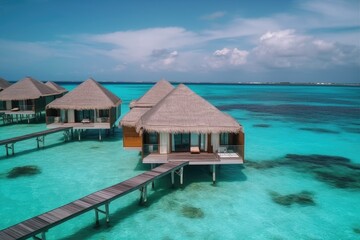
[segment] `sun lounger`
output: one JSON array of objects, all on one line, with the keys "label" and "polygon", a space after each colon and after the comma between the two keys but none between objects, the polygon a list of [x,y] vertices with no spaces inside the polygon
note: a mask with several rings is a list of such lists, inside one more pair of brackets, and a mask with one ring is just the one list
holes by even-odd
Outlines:
[{"label": "sun lounger", "polygon": [[200,152],[200,151],[199,147],[195,146],[194,146],[190,148],[190,152],[193,154],[199,154]]},{"label": "sun lounger", "polygon": [[84,124],[89,123],[90,123],[90,119],[83,119],[81,122]]}]

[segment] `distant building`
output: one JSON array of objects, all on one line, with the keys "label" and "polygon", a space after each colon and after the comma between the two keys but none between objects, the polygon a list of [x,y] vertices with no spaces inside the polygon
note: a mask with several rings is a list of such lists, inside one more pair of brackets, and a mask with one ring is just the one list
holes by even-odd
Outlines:
[{"label": "distant building", "polygon": [[11,121],[14,117],[18,117],[20,114],[20,118],[25,115],[28,119],[32,116],[38,117],[45,110],[45,106],[56,98],[62,95],[57,91],[49,87],[43,83],[34,79],[30,77],[27,77],[9,86],[0,92],[0,112],[6,115],[6,119]]},{"label": "distant building", "polygon": [[0,78],[0,92],[11,85],[9,82],[2,78]]},{"label": "distant building", "polygon": [[[181,83],[177,88],[173,89],[152,107],[148,109],[134,108],[122,119],[121,124],[124,129],[124,135],[123,139],[125,147],[139,147],[142,151],[143,159],[143,163],[157,164],[182,160],[190,161],[189,165],[209,165],[232,164],[242,164],[244,159],[244,134],[242,126],[234,119],[227,114],[222,112]],[[133,129],[132,135],[126,128]]]},{"label": "distant building", "polygon": [[121,99],[119,98],[93,79],[90,78],[62,97],[57,99],[46,106],[46,119],[47,127],[50,128],[65,126],[70,126],[79,131],[79,139],[81,130],[94,129],[99,129],[99,137],[101,140],[101,129],[112,129],[116,121],[120,116],[121,112]]},{"label": "distant building", "polygon": [[135,126],[143,114],[144,114],[154,106],[175,88],[166,80],[160,80],[149,90],[140,98],[131,102],[130,105],[130,111],[123,117],[121,121],[121,125],[123,130],[123,146],[131,148],[142,148],[142,137],[136,130]]}]

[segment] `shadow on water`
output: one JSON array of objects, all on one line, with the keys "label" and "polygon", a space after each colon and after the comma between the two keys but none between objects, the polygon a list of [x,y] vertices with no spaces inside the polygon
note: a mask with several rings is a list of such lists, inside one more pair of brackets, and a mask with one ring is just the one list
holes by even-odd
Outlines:
[{"label": "shadow on water", "polygon": [[70,141],[64,142],[62,139],[62,142],[59,142],[51,144],[47,144],[43,147],[41,147],[38,149],[36,145],[36,142],[33,143],[34,147],[35,148],[21,151],[17,151],[16,144],[16,143],[14,144],[15,148],[15,154],[13,155],[11,155],[11,150],[9,150],[9,156],[6,156],[6,153],[5,146],[0,146],[0,149],[3,148],[3,156],[0,156],[0,161],[5,160],[11,159],[13,157],[25,155],[34,152],[44,150],[50,148],[52,148],[66,144],[68,144],[72,142]]},{"label": "shadow on water", "polygon": [[[127,206],[118,208],[113,212],[110,211],[110,223],[106,225],[104,217],[100,219],[100,227],[95,227],[95,223],[90,224],[80,229],[70,236],[62,238],[63,240],[82,239],[92,237],[100,231],[111,231],[112,227],[120,223],[125,219],[130,217],[135,214],[145,211],[148,206],[158,203],[162,200],[163,197],[176,191],[186,191],[190,184],[195,184],[198,191],[202,189],[195,183],[204,182],[208,182],[210,187],[212,184],[212,179],[208,166],[186,166],[184,169],[184,182],[183,186],[179,186],[179,179],[175,177],[175,187],[172,189],[170,175],[157,180],[155,183],[155,188],[153,191],[149,185],[148,189],[148,199],[146,204],[141,206],[139,203],[139,198],[137,198]],[[169,211],[173,211],[181,217],[192,219],[201,219],[206,217],[206,213],[201,208],[181,201],[175,198],[170,198],[158,205],[160,209],[167,212]],[[224,181],[246,181],[246,176],[242,173],[243,167],[228,165],[230,166],[222,166],[217,172],[219,182]],[[230,172],[234,174],[231,178],[227,178],[225,175]],[[146,217],[150,220],[156,217],[155,215],[150,215]],[[195,189],[192,187],[191,191]]]},{"label": "shadow on water", "polygon": [[289,167],[300,172],[312,175],[314,178],[331,186],[337,188],[352,190],[360,190],[360,164],[353,163],[347,158],[337,156],[317,155],[308,155],[288,154],[284,157],[279,159],[258,162],[246,160],[245,166],[248,167],[263,170],[279,167]]},{"label": "shadow on water", "polygon": [[[103,130],[101,132],[101,142],[114,142],[121,141],[123,138],[123,134],[122,129],[116,128],[115,127],[114,133],[111,129],[111,131],[107,131]],[[82,133],[81,134],[81,139],[80,141],[90,141],[99,140],[99,131],[97,130],[93,130],[89,129]],[[74,132],[73,139],[75,141],[79,141],[78,139],[78,134]]]}]

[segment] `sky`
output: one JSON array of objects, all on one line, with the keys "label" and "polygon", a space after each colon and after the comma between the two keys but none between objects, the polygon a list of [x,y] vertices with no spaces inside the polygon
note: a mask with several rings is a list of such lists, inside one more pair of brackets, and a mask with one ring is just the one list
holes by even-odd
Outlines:
[{"label": "sky", "polygon": [[156,81],[164,78],[170,81],[187,82],[316,82],[360,83],[360,0],[282,0],[266,1],[254,0],[248,1],[230,0],[184,1],[166,0],[160,1],[136,0],[130,1],[102,0],[0,0],[0,77],[12,81],[19,80],[27,76],[44,81],[83,81],[90,77],[100,81],[136,82],[143,81]]}]

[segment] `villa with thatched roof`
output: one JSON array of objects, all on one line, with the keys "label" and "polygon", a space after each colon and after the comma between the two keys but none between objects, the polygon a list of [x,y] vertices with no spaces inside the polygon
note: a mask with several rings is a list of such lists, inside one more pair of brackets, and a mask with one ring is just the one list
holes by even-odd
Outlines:
[{"label": "villa with thatched roof", "polygon": [[141,145],[143,157],[143,163],[157,164],[182,160],[190,161],[189,165],[208,165],[231,164],[242,164],[244,159],[244,134],[242,126],[233,118],[229,115],[222,112],[181,83],[177,88],[174,89],[164,97],[154,106],[145,112],[135,112],[120,123],[124,126],[134,125],[137,133],[141,135],[142,139]]},{"label": "villa with thatched roof", "polygon": [[2,78],[0,78],[0,92],[11,85],[9,82]]},{"label": "villa with thatched roof", "polygon": [[62,97],[57,99],[46,106],[46,119],[47,127],[51,128],[58,127],[72,127],[76,130],[99,129],[99,138],[101,138],[101,129],[109,129],[113,128],[116,121],[119,117],[121,113],[121,99],[119,98],[93,79],[90,78]]},{"label": "villa with thatched roof", "polygon": [[69,91],[67,90],[61,86],[54,82],[50,81],[49,81],[44,84],[51,88],[63,95]]},{"label": "villa with thatched roof", "polygon": [[0,102],[2,102],[0,111],[11,117],[14,115],[25,115],[29,118],[32,115],[36,116],[40,115],[45,109],[46,104],[52,101],[61,94],[53,89],[45,85],[45,84],[30,77],[27,77],[13,84],[0,92]]},{"label": "villa with thatched roof", "polygon": [[142,137],[136,130],[135,126],[140,117],[164,98],[168,94],[175,88],[168,81],[164,80],[160,80],[149,90],[140,98],[131,102],[130,105],[130,111],[125,115],[121,121],[121,125],[123,130],[123,146],[129,148],[140,148],[141,150],[142,144]]}]

